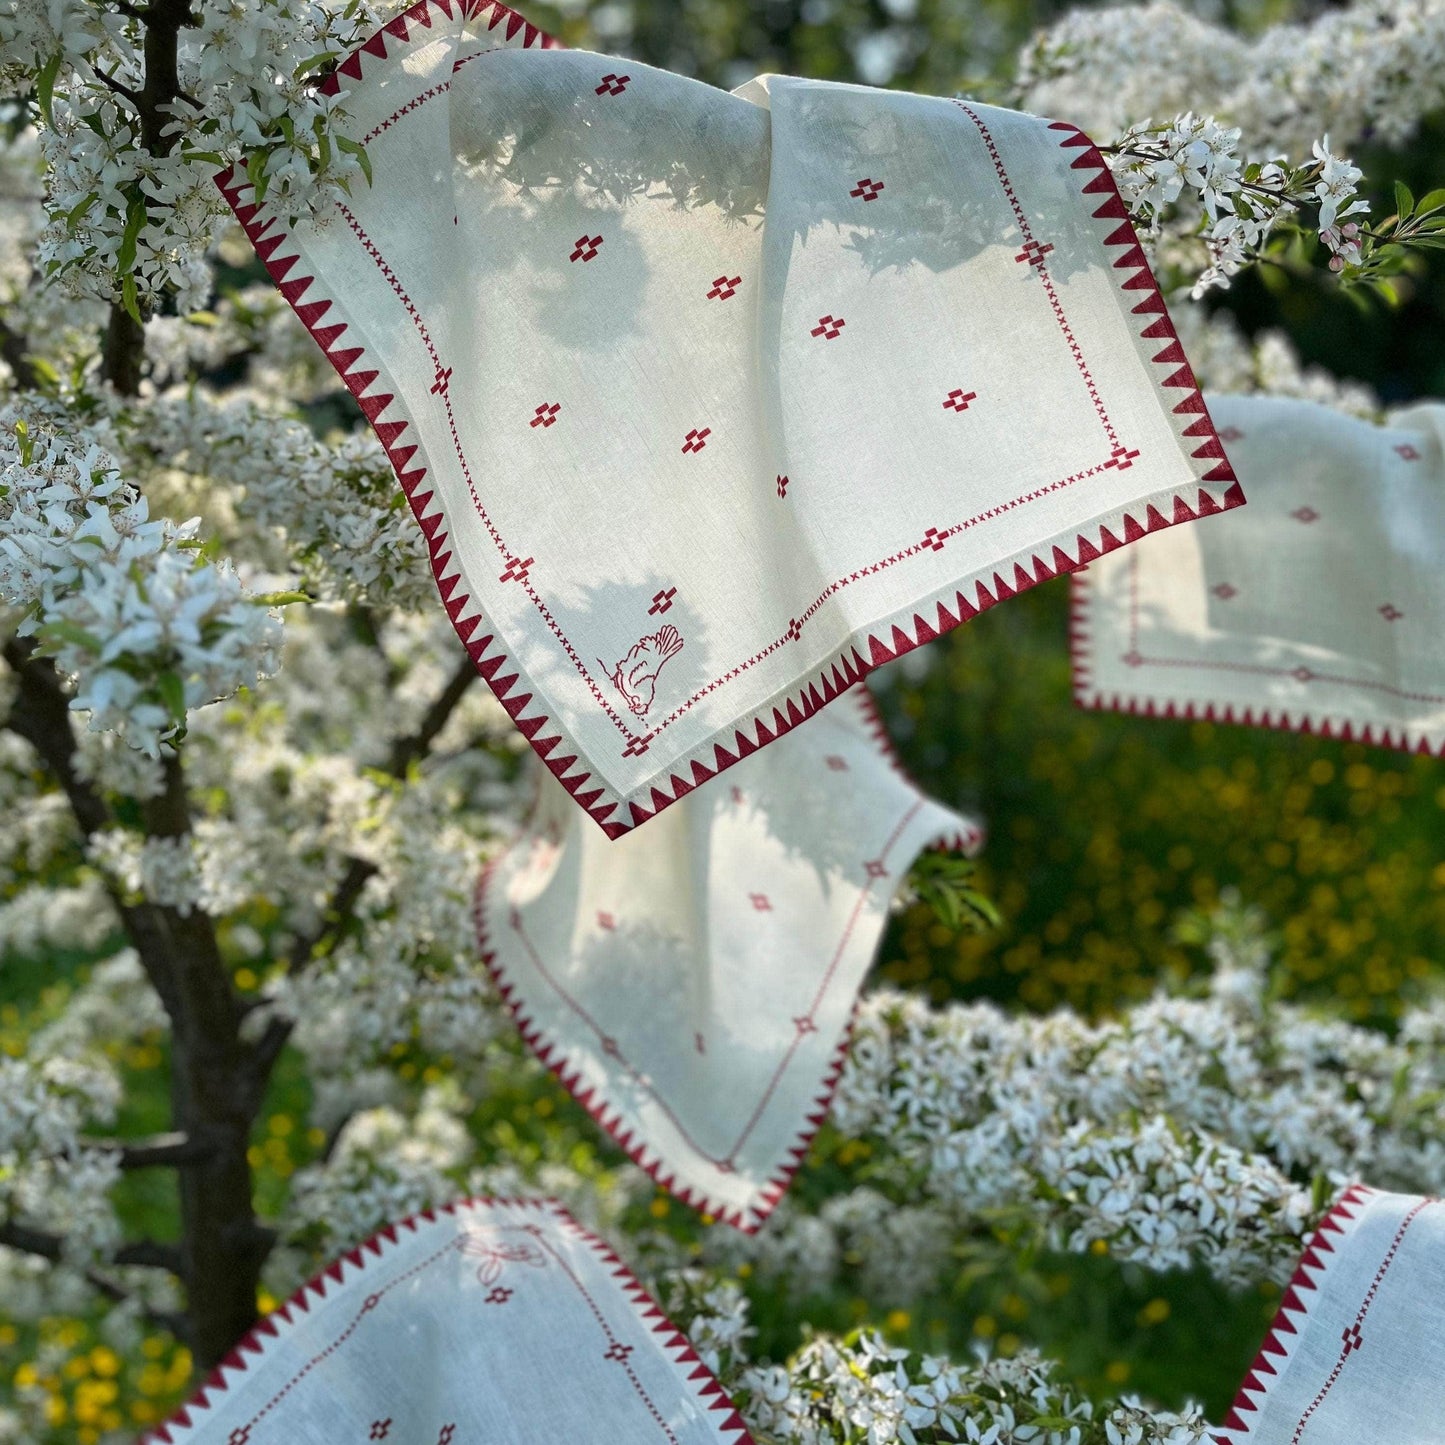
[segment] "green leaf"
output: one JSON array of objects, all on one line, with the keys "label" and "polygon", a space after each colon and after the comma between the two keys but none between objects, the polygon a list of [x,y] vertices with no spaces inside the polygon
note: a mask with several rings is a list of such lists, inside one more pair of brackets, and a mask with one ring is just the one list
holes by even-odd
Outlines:
[{"label": "green leaf", "polygon": [[360,143],[347,137],[338,135],[335,139],[339,148],[348,153],[356,156],[369,186],[372,182],[372,171],[370,161],[365,149]]},{"label": "green leaf", "polygon": [[36,94],[47,127],[54,132],[53,99],[54,86],[63,60],[63,52],[56,52],[36,74]]},{"label": "green leaf", "polygon": [[126,221],[117,257],[117,265],[122,272],[128,272],[134,267],[139,232],[145,224],[147,211],[144,197],[137,188],[128,199]]},{"label": "green leaf", "polygon": [[184,684],[179,674],[173,670],[167,670],[161,674],[157,680],[157,689],[163,703],[173,719],[178,722],[183,722],[186,715],[186,708]]},{"label": "green leaf", "polygon": [[258,594],[254,594],[250,599],[254,604],[267,607],[282,606],[297,603],[308,603],[314,600],[311,595],[303,591],[290,590]]},{"label": "green leaf", "polygon": [[68,230],[73,230],[80,218],[88,211],[98,198],[98,192],[90,191],[76,205],[66,212],[65,218]]},{"label": "green leaf", "polygon": [[121,299],[123,307],[138,326],[144,326],[144,321],[139,310],[137,288],[134,272],[129,272],[123,277]]},{"label": "green leaf", "polygon": [[1394,184],[1394,193],[1398,215],[1402,220],[1413,213],[1415,206],[1414,198],[1410,190],[1403,182],[1396,180]]},{"label": "green leaf", "polygon": [[68,643],[98,653],[102,647],[101,640],[94,634],[75,623],[62,619],[58,619],[42,625],[37,634],[50,651],[58,650],[59,644]]},{"label": "green leaf", "polygon": [[1434,211],[1441,208],[1445,208],[1445,188],[1438,188],[1427,193],[1418,203],[1418,213],[1424,213]]}]

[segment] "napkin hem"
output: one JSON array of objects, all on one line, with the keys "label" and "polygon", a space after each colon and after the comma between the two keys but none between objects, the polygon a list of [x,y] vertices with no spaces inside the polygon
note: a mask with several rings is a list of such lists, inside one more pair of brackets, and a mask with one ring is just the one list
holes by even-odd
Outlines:
[{"label": "napkin hem", "polygon": [[[141,1433],[138,1445],[177,1445],[172,1425],[191,1432],[204,1428],[205,1420],[193,1420],[193,1413],[211,1411],[213,1398],[228,1392],[237,1377],[249,1369],[255,1357],[265,1354],[269,1341],[280,1341],[296,1318],[306,1315],[314,1302],[325,1299],[330,1281],[339,1286],[370,1265],[383,1261],[405,1230],[416,1234],[420,1227],[471,1206],[500,1207],[546,1212],[563,1231],[582,1241],[598,1256],[620,1288],[638,1322],[659,1339],[663,1353],[678,1371],[679,1390],[690,1389],[704,1420],[711,1413],[726,1410],[731,1414],[712,1425],[720,1434],[735,1433],[730,1445],[756,1445],[735,1405],[685,1336],[667,1317],[621,1259],[603,1240],[584,1227],[557,1200],[541,1197],[503,1198],[471,1196],[432,1207],[385,1226],[364,1242],[345,1252],[259,1321],[208,1376],[191,1397],[165,1421]],[[429,4],[445,0],[422,0]]]},{"label": "napkin hem", "polygon": [[[1093,680],[1093,589],[1081,569],[1071,577],[1069,644],[1074,704],[1083,710],[1179,721],[1193,721],[1254,727],[1345,742],[1354,742],[1422,756],[1445,757],[1445,739],[1434,741],[1428,728],[1403,723],[1395,725],[1355,722],[1327,709],[1195,701],[1170,694],[1167,690],[1102,688]],[[1198,671],[1181,666],[1179,672]]]},{"label": "napkin hem", "polygon": [[[716,733],[678,758],[667,770],[625,791],[579,760],[584,751],[548,711],[527,711],[540,695],[497,627],[487,632],[451,543],[448,514],[434,486],[424,487],[429,469],[418,441],[404,441],[409,428],[420,434],[408,407],[380,382],[387,371],[352,323],[322,325],[335,300],[312,291],[315,276],[290,276],[300,258],[299,247],[282,256],[289,230],[243,194],[250,184],[241,166],[219,172],[215,181],[277,286],[352,394],[378,437],[427,542],[435,585],[461,642],[502,706],[561,785],[612,840],[621,837],[707,781],[806,720],[876,668],[960,625],[999,602],[1160,529],[1242,505],[1245,499],[1188,362],[1111,171],[1092,141],[1076,125],[1049,123],[1062,149],[1080,151],[1071,163],[1084,198],[1101,200],[1091,217],[1112,227],[1100,244],[1115,252],[1121,311],[1133,290],[1140,293],[1129,326],[1142,357],[1165,371],[1154,380],[1174,418],[1183,458],[1195,473],[1193,501],[1186,483],[1112,510],[972,572],[891,613],[834,648],[817,666],[728,726],[733,735],[726,747]],[[373,61],[388,59],[387,37],[406,43],[417,24],[430,29],[433,6],[452,19],[489,15],[489,31],[504,21],[507,43],[521,34],[521,48],[560,48],[560,43],[497,0],[420,0],[346,55],[321,87],[334,94],[345,78],[360,81]],[[975,116],[1011,198],[1013,194],[986,128]],[[1121,445],[1102,468],[1130,466],[1130,456]],[[628,743],[628,751],[644,752],[654,733]],[[1169,389],[1185,393],[1172,407]],[[1210,493],[1212,486],[1227,488],[1220,499]]]},{"label": "napkin hem", "polygon": [[1210,1431],[1214,1445],[1245,1445],[1253,1427],[1239,1412],[1256,1413],[1271,1390],[1269,1380],[1280,1376],[1280,1360],[1287,1362],[1303,1333],[1304,1322],[1316,1300],[1319,1284],[1337,1247],[1328,1236],[1343,1236],[1360,1211],[1380,1192],[1364,1185],[1352,1185],[1337,1199],[1310,1237],[1263,1342],[1221,1424]]}]

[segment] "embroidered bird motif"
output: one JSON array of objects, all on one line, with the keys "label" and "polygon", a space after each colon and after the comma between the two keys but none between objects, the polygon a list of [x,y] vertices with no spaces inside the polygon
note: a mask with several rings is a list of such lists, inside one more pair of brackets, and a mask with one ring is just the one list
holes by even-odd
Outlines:
[{"label": "embroidered bird motif", "polygon": [[642,637],[610,672],[599,657],[599,663],[634,715],[645,716],[654,701],[657,677],[664,665],[684,647],[683,639],[675,627],[668,624],[652,635]]}]

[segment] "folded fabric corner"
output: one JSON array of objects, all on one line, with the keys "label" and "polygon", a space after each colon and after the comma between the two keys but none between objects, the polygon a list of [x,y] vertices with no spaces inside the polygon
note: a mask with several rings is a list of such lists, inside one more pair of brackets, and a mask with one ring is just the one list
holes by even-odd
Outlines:
[{"label": "folded fabric corner", "polygon": [[1251,397],[1217,397],[1210,403],[1253,501],[1246,516],[1211,518],[1147,541],[1076,573],[1072,638],[1075,696],[1084,707],[1284,729],[1438,755],[1445,751],[1445,566],[1445,407],[1431,402],[1399,411],[1383,427],[1303,400]]},{"label": "folded fabric corner", "polygon": [[872,669],[1024,589],[1158,529],[1235,506],[1243,499],[1103,156],[1077,128],[979,104],[773,76],[732,94],[630,61],[562,49],[505,6],[473,0],[422,0],[342,62],[331,82],[373,174],[322,226],[287,223],[236,168],[220,184],[281,290],[355,396],[386,450],[428,540],[440,596],[479,669],[564,790],[615,838],[809,718]]},{"label": "folded fabric corner", "polygon": [[825,1114],[841,1066],[856,995],[873,958],[892,898],[917,853],[932,845],[976,852],[984,840],[980,824],[928,801],[909,783],[888,751],[865,690],[859,687],[807,728],[746,759],[730,778],[696,792],[652,827],[609,843],[547,778],[533,816],[514,843],[490,866],[479,885],[476,912],[482,951],[527,1043],[633,1159],[680,1199],[745,1231],[755,1230],[781,1197]]}]

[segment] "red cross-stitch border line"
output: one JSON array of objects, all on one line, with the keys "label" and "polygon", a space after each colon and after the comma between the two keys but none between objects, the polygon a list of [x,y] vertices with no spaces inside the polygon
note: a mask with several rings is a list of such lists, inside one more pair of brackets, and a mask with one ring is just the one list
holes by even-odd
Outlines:
[{"label": "red cross-stitch border line", "polygon": [[[583,765],[560,723],[536,709],[521,668],[495,632],[487,632],[476,603],[465,590],[441,506],[423,463],[412,465],[420,446],[404,439],[413,420],[394,395],[373,388],[384,368],[340,321],[325,322],[335,298],[316,294],[314,276],[291,274],[300,259],[286,226],[255,204],[242,166],[223,171],[216,180],[277,286],[332,363],[378,435],[428,543],[434,578],[457,634],[495,695],[560,783],[612,838],[620,836],[815,713],[872,670],[1033,585],[1081,566],[1152,531],[1239,505],[1244,499],[1206,409],[1109,169],[1098,151],[1078,127],[1055,121],[1062,148],[1079,150],[1070,168],[1081,172],[1081,194],[1101,202],[1091,215],[1111,228],[1100,243],[1122,252],[1114,261],[1121,293],[1138,292],[1141,298],[1130,308],[1139,340],[1166,343],[1150,360],[1169,371],[1157,385],[1184,391],[1183,399],[1172,405],[1181,437],[1199,442],[1192,452],[1201,485],[1192,498],[1179,493],[1161,500],[1169,515],[1150,502],[1142,519],[1126,511],[1114,530],[1104,525],[1076,535],[1069,548],[1055,542],[1047,559],[1036,551],[999,562],[989,575],[965,578],[952,600],[931,599],[901,623],[887,623],[845,645],[778,700],[734,726],[731,744],[706,742],[681,758],[666,778],[622,794]],[[549,47],[557,43],[496,0],[419,0],[344,59],[325,86],[333,92],[349,80],[362,80],[367,67],[433,24],[433,10],[455,19],[484,17],[501,45]],[[1208,489],[1213,484],[1226,488],[1221,500]]]},{"label": "red cross-stitch border line", "polygon": [[[498,1200],[482,1196],[451,1202],[389,1224],[362,1244],[345,1253],[257,1324],[216,1368],[188,1402],[163,1423],[141,1434],[140,1444],[182,1445],[207,1426],[209,1414],[238,1378],[284,1340],[290,1328],[338,1286],[350,1283],[358,1270],[372,1268],[389,1257],[402,1239],[470,1207],[517,1211],[550,1224],[584,1243],[603,1265],[628,1302],[637,1323],[657,1338],[662,1353],[673,1367],[680,1392],[691,1394],[702,1416],[728,1445],[753,1445],[753,1439],[735,1406],[687,1339],[666,1316],[611,1247],[582,1226],[555,1200],[535,1198]],[[617,1342],[596,1301],[544,1235],[539,1240],[577,1287],[611,1343]],[[407,1273],[412,1275],[457,1247],[458,1235]],[[629,1365],[627,1374],[655,1417],[661,1418]],[[359,1315],[324,1354],[355,1331]],[[314,1358],[298,1373],[286,1390],[317,1362]],[[501,1225],[488,1221],[489,1227],[524,1228],[528,1225]],[[405,1275],[387,1282],[390,1289]]]},{"label": "red cross-stitch border line", "polygon": [[[1324,1273],[1336,1251],[1337,1238],[1379,1191],[1355,1184],[1340,1195],[1307,1243],[1261,1347],[1244,1378],[1228,1413],[1209,1436],[1214,1445],[1248,1445],[1260,1410],[1280,1372],[1280,1363],[1288,1361],[1304,1330]],[[1353,1322],[1360,1324],[1409,1226],[1425,1206],[1441,1202],[1425,1198],[1413,1206],[1402,1221]],[[1345,1349],[1299,1424],[1294,1440],[1300,1441],[1300,1431],[1338,1378],[1349,1349]]]},{"label": "red cross-stitch border line", "polygon": [[[745,1207],[738,1207],[710,1194],[704,1186],[681,1183],[674,1169],[644,1140],[631,1134],[624,1115],[594,1088],[584,1086],[583,1066],[592,1060],[569,1051],[563,1041],[543,1029],[526,1006],[518,986],[501,963],[486,919],[489,906],[502,912],[503,902],[490,900],[487,892],[498,869],[529,836],[525,826],[510,846],[487,864],[479,878],[474,901],[474,919],[482,958],[525,1043],[610,1136],[653,1180],[680,1200],[747,1233],[755,1233],[787,1190],[826,1114],[842,1070],[853,1023],[851,1010],[824,1064],[801,1127],[781,1155],[779,1164]],[[656,1102],[687,1146],[711,1169],[729,1165],[757,1125],[782,1078],[795,1059],[802,1039],[795,1038],[771,1075],[750,1118],[727,1154],[720,1158],[701,1149],[671,1105],[624,1055],[616,1053],[617,1062]],[[587,1010],[553,977],[522,927],[513,921],[512,928],[537,973],[600,1042],[608,1036]],[[849,694],[885,761],[911,785],[865,686],[860,685]],[[859,917],[877,879],[867,878],[809,1007],[809,1016],[816,1012],[833,981]],[[983,845],[984,829],[965,818],[959,832],[937,836],[928,847],[974,854]],[[910,804],[877,855],[883,862],[925,801],[921,795]]]},{"label": "red cross-stitch border line", "polygon": [[[1252,707],[1220,702],[1198,702],[1161,692],[1099,687],[1094,678],[1093,661],[1097,648],[1092,610],[1097,604],[1094,587],[1081,568],[1071,579],[1070,647],[1074,701],[1080,708],[1169,720],[1200,721],[1257,727],[1370,745],[1428,756],[1445,757],[1445,740],[1432,742],[1426,730],[1407,724],[1392,726],[1354,721],[1307,704]],[[1191,659],[1139,653],[1138,646],[1138,555],[1130,555],[1129,651],[1140,659],[1139,668],[1154,666],[1175,672],[1224,672],[1278,678],[1296,678],[1295,669],[1219,659]],[[1383,682],[1313,671],[1303,684],[1319,683],[1385,693],[1405,701],[1445,704],[1445,696],[1408,692]]]}]

